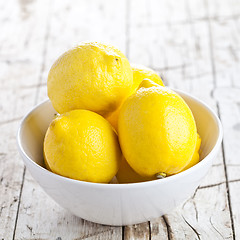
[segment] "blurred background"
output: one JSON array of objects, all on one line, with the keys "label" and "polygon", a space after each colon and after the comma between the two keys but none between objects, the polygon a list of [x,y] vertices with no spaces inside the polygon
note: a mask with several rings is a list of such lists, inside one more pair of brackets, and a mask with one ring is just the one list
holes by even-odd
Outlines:
[{"label": "blurred background", "polygon": [[45,87],[47,78],[47,74],[54,60],[65,51],[84,40],[102,41],[113,45],[121,49],[131,62],[143,64],[156,70],[163,78],[166,84],[201,95],[213,95],[212,91],[216,86],[221,87],[240,86],[240,81],[237,76],[238,69],[239,41],[239,23],[240,3],[236,0],[193,0],[181,0],[177,1],[171,0],[135,0],[123,1],[101,0],[59,1],[37,0],[11,0],[8,4],[1,2],[1,47],[0,51],[1,57],[1,79],[8,79],[4,85],[12,83],[20,85],[26,91],[34,91],[28,87],[39,85],[35,98],[35,102],[47,96]]},{"label": "blurred background", "polygon": [[[47,98],[46,84],[48,71],[53,63],[63,52],[76,45],[81,41],[99,41],[112,44],[120,49],[128,58],[131,63],[137,63],[145,65],[157,71],[167,86],[183,90],[201,99],[212,107],[219,115],[222,121],[224,129],[224,138],[223,147],[199,194],[195,196],[197,204],[192,199],[186,207],[197,208],[199,216],[203,218],[195,219],[193,214],[185,216],[205,239],[217,239],[208,236],[216,236],[230,239],[240,237],[240,230],[235,227],[240,225],[239,205],[240,183],[239,177],[240,165],[239,161],[240,151],[240,66],[239,62],[240,54],[240,0],[234,0],[108,0],[62,0],[58,1],[42,0],[9,0],[0,2],[0,134],[0,232],[8,239],[11,235],[24,239],[30,236],[34,230],[37,237],[47,236],[40,232],[45,223],[50,224],[53,230],[53,235],[59,227],[58,223],[64,217],[77,232],[80,224],[88,226],[70,215],[66,215],[56,204],[46,196],[25,170],[23,163],[18,156],[15,137],[21,119],[33,106]],[[176,211],[169,218],[169,225],[173,226],[171,235],[177,239],[181,231],[191,238],[195,234],[183,220],[180,213]],[[206,205],[210,198],[215,202],[215,206]],[[60,232],[65,233],[65,225],[60,223]],[[44,216],[41,208],[42,204],[46,207]],[[215,222],[216,231],[209,221]],[[217,186],[215,191],[207,186]],[[218,205],[219,200],[223,205]],[[211,215],[216,220],[211,220]],[[100,233],[104,229],[99,228]]]}]

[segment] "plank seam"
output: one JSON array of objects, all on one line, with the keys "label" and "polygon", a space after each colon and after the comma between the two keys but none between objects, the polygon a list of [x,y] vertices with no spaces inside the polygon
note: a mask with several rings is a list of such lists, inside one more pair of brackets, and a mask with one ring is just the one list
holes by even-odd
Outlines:
[{"label": "plank seam", "polygon": [[[207,15],[208,30],[209,36],[210,55],[213,79],[213,90],[211,93],[211,97],[214,98],[214,90],[215,90],[217,86],[216,79],[216,68],[214,60],[213,43],[213,38],[211,24],[211,20],[209,16],[209,9],[207,0],[205,0],[205,3]],[[222,154],[223,158],[224,172],[226,181],[227,199],[228,204],[230,217],[233,240],[235,240],[235,231],[233,217],[232,208],[231,204],[229,187],[228,176],[226,164],[225,154],[223,142],[222,141],[221,146]],[[216,101],[217,110],[219,118],[221,119],[219,105],[218,101]]]},{"label": "plank seam", "polygon": [[194,232],[199,240],[201,239],[200,236],[200,235],[194,227],[185,219],[183,215],[181,215],[184,221]]},{"label": "plank seam", "polygon": [[51,1],[51,3],[49,7],[47,23],[45,36],[44,39],[44,45],[42,55],[42,61],[41,68],[38,81],[36,92],[34,104],[35,103],[36,105],[39,97],[40,86],[44,84],[42,84],[43,74],[44,72],[46,67],[45,63],[47,52],[47,45],[49,37],[51,22],[51,17],[52,7],[53,1]]},{"label": "plank seam", "polygon": [[[43,52],[42,59],[42,65],[39,76],[39,82],[38,82],[35,96],[34,105],[37,103],[39,93],[39,89],[41,85],[41,81],[43,72],[45,68],[45,64],[44,63],[46,55],[46,51],[48,36],[46,38],[46,35],[49,35],[50,16],[51,8],[51,6],[50,8],[49,6],[48,17],[46,31],[45,37],[44,40]],[[18,221],[20,207],[22,194],[23,190],[24,182],[25,182],[26,166],[24,166],[24,168],[22,178],[22,182],[19,195],[19,199],[16,216],[13,233],[13,240],[15,239],[16,230]]]},{"label": "plank seam", "polygon": [[91,238],[96,237],[97,237],[102,234],[110,232],[112,234],[114,230],[114,228],[110,228],[110,229],[105,230],[91,234],[88,234],[88,235],[76,238],[72,239],[75,240],[82,240]]},{"label": "plank seam", "polygon": [[214,59],[213,48],[213,41],[211,25],[209,16],[209,12],[207,0],[205,0],[205,3],[207,15],[207,20],[208,28],[209,40],[210,56],[211,66],[212,70],[213,84],[214,87],[212,92],[211,90],[211,96],[213,99],[214,90],[216,87],[216,71]]},{"label": "plank seam", "polygon": [[240,179],[233,179],[235,180],[230,180],[228,181],[229,183],[240,182]]},{"label": "plank seam", "polygon": [[19,199],[17,209],[16,217],[14,225],[13,237],[12,239],[14,240],[15,238],[16,229],[17,225],[19,212],[20,208],[21,199],[22,193],[24,182],[26,170],[26,169],[25,165],[24,168],[22,177],[22,181],[19,195]]},{"label": "plank seam", "polygon": [[171,240],[172,239],[171,235],[172,229],[171,231],[171,227],[166,216],[164,214],[162,217],[166,226],[168,238],[168,240]]},{"label": "plank seam", "polygon": [[[232,208],[231,203],[231,198],[229,188],[229,183],[227,169],[226,163],[225,152],[223,143],[224,139],[221,144],[222,153],[224,166],[224,171],[226,180],[227,196],[229,209],[230,215],[231,225],[232,229],[233,239],[234,240],[236,239],[235,234],[235,228],[234,224]],[[218,101],[217,103],[217,109],[219,118],[221,119],[219,105]],[[234,180],[231,182],[237,182],[238,178],[237,180],[234,181]]]},{"label": "plank seam", "polygon": [[151,225],[150,221],[148,221],[149,231],[149,240],[151,240]]},{"label": "plank seam", "polygon": [[204,186],[201,186],[197,188],[199,189],[203,189],[210,188],[222,185],[222,184],[226,184],[226,181],[222,181],[224,182],[215,183],[217,184],[212,184]]},{"label": "plank seam", "polygon": [[224,238],[225,237],[221,234],[222,233],[218,231],[218,230],[214,225],[212,221],[212,215],[209,219],[209,221],[214,230],[220,235],[223,240]]},{"label": "plank seam", "polygon": [[[222,184],[226,184],[228,182],[224,181],[216,184],[214,184],[203,186],[198,187],[198,189],[203,189],[210,188],[222,185]],[[229,180],[228,183],[231,183],[240,182],[240,179],[236,179],[232,180]]]}]

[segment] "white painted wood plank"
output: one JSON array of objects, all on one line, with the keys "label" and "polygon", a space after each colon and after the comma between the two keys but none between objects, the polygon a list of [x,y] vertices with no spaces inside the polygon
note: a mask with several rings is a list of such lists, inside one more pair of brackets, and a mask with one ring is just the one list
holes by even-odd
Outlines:
[{"label": "white painted wood plank", "polygon": [[165,217],[161,217],[159,218],[154,220],[150,222],[151,234],[151,240],[165,239],[169,239],[169,235],[168,226],[167,226]]},{"label": "white painted wood plank", "polygon": [[[169,225],[169,231],[170,239],[213,239],[232,239],[231,222],[229,216],[229,212],[227,204],[226,206],[227,199],[226,186],[223,184],[210,188],[198,189],[194,197],[181,206],[175,211],[165,216],[165,220]],[[157,221],[151,224],[157,224]]]},{"label": "white painted wood plank", "polygon": [[[35,1],[34,3],[22,2],[18,4],[15,0],[11,0],[0,9],[1,31],[5,34],[0,34],[0,40],[1,44],[0,51],[0,73],[1,89],[5,93],[0,95],[1,100],[0,105],[2,116],[1,121],[23,116],[23,110],[26,109],[26,99],[29,94],[34,98],[35,90],[34,88],[38,81],[42,56],[43,42],[46,28],[47,8],[45,7],[46,1]],[[17,94],[21,101],[15,101]],[[10,102],[15,104],[6,104],[6,98]],[[28,99],[30,106],[34,102]]]},{"label": "white painted wood plank", "polygon": [[[235,165],[239,165],[240,163],[239,155],[240,153],[240,140],[239,142],[240,136],[240,107],[238,103],[230,102],[220,102],[219,104],[222,123],[224,127],[224,145],[225,155],[227,166],[229,165],[233,167]],[[229,175],[230,179],[228,180],[234,180],[230,178],[234,176],[229,172]],[[240,179],[240,175],[239,173],[235,176],[237,177],[237,175]]]},{"label": "white painted wood plank", "polygon": [[[1,114],[0,127],[1,136],[0,141],[0,239],[12,239],[14,234],[15,222],[18,209],[19,199],[24,170],[23,163],[18,153],[16,143],[16,134],[20,119],[32,106],[34,101],[35,89],[33,86],[37,83],[40,70],[39,61],[41,61],[43,42],[45,30],[46,16],[45,11],[47,7],[43,8],[45,1],[25,2],[18,2],[12,0],[0,3],[0,20],[1,24],[0,45],[0,116]],[[37,10],[38,8],[43,10]]]},{"label": "white painted wood plank", "polygon": [[[238,89],[233,89],[236,87],[240,87],[240,79],[239,75],[240,63],[239,61],[240,57],[240,36],[239,32],[240,28],[240,18],[233,19],[221,20],[217,21],[215,20],[211,20],[211,24],[213,43],[213,51],[215,62],[216,81],[217,87],[216,91],[221,90],[224,94],[224,89],[226,89],[224,95],[233,91],[233,94],[231,98],[236,99]],[[233,88],[232,90],[228,88]]]},{"label": "white painted wood plank", "polygon": [[237,0],[209,0],[207,1],[209,12],[209,17],[217,19],[226,18],[239,16],[240,12],[240,2]]},{"label": "white painted wood plank", "polygon": [[[200,5],[201,12],[198,16],[195,4],[188,5],[189,1],[181,4],[185,6],[185,19],[181,18],[181,13],[177,16],[179,20],[176,22],[170,20],[166,25],[150,18],[146,8],[139,8],[139,13],[131,18],[130,29],[130,61],[144,64],[157,70],[169,86],[186,91],[198,97],[207,103],[217,112],[216,103],[212,96],[213,91],[215,87],[215,79],[212,73],[211,37],[207,20],[208,12],[205,5]],[[205,217],[197,220],[198,232],[205,239],[218,239],[219,236],[211,222],[211,218],[217,219],[218,225],[227,228],[222,234],[232,239],[231,219],[228,204],[228,199],[224,193],[227,187],[223,183],[226,181],[223,162],[223,157],[220,151],[214,166],[201,186],[201,198],[197,198],[195,203],[198,214]],[[179,217],[180,209],[167,216],[167,228],[170,239],[188,239],[199,238],[191,227],[190,228],[183,218]],[[142,1],[142,5],[150,3],[151,8],[159,9],[156,1]],[[217,198],[208,196],[216,195],[215,188],[205,188],[211,185],[219,185],[220,190]],[[227,207],[224,213],[224,217],[219,217],[222,213],[222,209],[218,209],[218,202]],[[158,224],[155,222],[151,222],[152,229]],[[192,213],[188,214],[187,210],[183,210],[185,214],[191,217]],[[160,226],[164,228],[161,217],[160,219]],[[137,24],[140,15],[143,19]],[[212,205],[211,212],[208,205]],[[166,12],[164,7],[161,12]],[[200,199],[205,197],[205,202]],[[187,203],[193,201],[191,198]]]},{"label": "white painted wood plank", "polygon": [[11,239],[13,235],[19,200],[19,196],[22,182],[23,172],[23,165],[22,161],[18,155],[17,150],[15,139],[17,129],[18,125],[18,121],[1,124],[0,129],[2,136],[7,136],[4,138],[0,138],[0,238]]},{"label": "white painted wood plank", "polygon": [[168,25],[174,23],[185,22],[187,19],[187,15],[186,0],[173,1],[175,0],[161,0],[163,1],[153,0],[148,1],[142,0],[132,0],[130,8],[131,8],[130,21],[131,21],[130,26],[133,23],[139,26],[150,27],[150,28],[155,27],[161,25]]},{"label": "white painted wood plank", "polygon": [[[78,42],[86,40],[102,41],[110,43],[118,47],[125,53],[125,47],[126,5],[125,1],[106,1],[102,0],[96,1],[70,1],[56,1],[50,18],[49,29],[49,33],[46,37],[46,45],[44,62],[42,69],[41,77],[38,83],[40,90],[37,96],[37,102],[47,98],[46,88],[47,74],[53,62],[65,51],[69,48],[75,46]],[[23,188],[21,203],[19,211],[18,223],[16,230],[16,239],[30,239],[30,237],[48,239],[55,239],[59,238],[66,239],[122,239],[122,227],[109,227],[91,223],[76,217],[62,209],[43,192],[35,181],[27,173]]]},{"label": "white painted wood plank", "polygon": [[[240,229],[239,225],[240,221],[240,203],[239,199],[240,189],[240,182],[238,181],[236,182],[230,182],[229,187],[230,194],[231,198],[231,205],[233,216],[233,225],[235,232],[235,239],[239,239],[240,233]],[[239,170],[240,170],[239,166],[238,169]]]},{"label": "white painted wood plank", "polygon": [[137,224],[130,226],[125,226],[124,229],[124,239],[128,240],[132,240],[136,239],[141,240],[146,240],[150,239],[150,227],[148,222],[145,223]]},{"label": "white painted wood plank", "polygon": [[229,184],[229,195],[231,206],[233,223],[235,234],[237,240],[240,236],[240,200],[239,202],[240,176],[239,172],[240,170],[240,144],[239,140],[240,136],[240,108],[239,103],[228,101],[224,103],[224,100],[219,102],[220,114],[224,129],[224,141],[223,139],[224,147],[224,152],[227,169]]},{"label": "white painted wood plank", "polygon": [[[240,36],[240,22],[238,17],[224,19],[219,21],[211,20],[210,25],[212,31],[213,47],[213,53],[215,60],[216,81],[217,87],[214,92],[214,96],[218,102],[220,115],[222,121],[224,132],[223,147],[224,145],[224,154],[226,165],[229,191],[228,191],[230,202],[233,225],[236,239],[240,239],[240,201],[239,203],[240,175],[239,173],[240,169],[240,144],[239,140],[240,134],[240,93],[239,89],[240,83],[240,61],[239,63],[240,55],[240,42],[239,44]],[[236,9],[240,15],[239,7],[240,3],[235,2],[234,7],[232,6],[233,15],[237,14]]]},{"label": "white painted wood plank", "polygon": [[188,12],[189,16],[194,22],[199,21],[205,21],[208,15],[208,12],[206,10],[206,3],[207,5],[208,1],[197,0],[191,1],[192,0],[187,0]]},{"label": "white painted wood plank", "polygon": [[[190,34],[190,27],[183,25],[178,26],[174,25],[166,26],[168,25],[162,25],[154,27],[148,26],[136,25],[135,27],[130,23],[130,49],[129,58],[131,62],[141,63],[142,64],[156,69],[160,68],[161,69],[175,67],[180,67],[183,65],[189,65],[188,59],[182,54],[187,52],[186,45],[184,34]],[[179,38],[174,38],[174,34],[179,35]],[[167,47],[166,43],[172,47]],[[168,29],[171,28],[171,31]]]}]

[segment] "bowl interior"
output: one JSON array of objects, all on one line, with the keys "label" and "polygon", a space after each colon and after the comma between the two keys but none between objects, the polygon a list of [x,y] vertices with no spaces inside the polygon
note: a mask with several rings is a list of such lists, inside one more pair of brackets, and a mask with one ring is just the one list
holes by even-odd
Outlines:
[{"label": "bowl interior", "polygon": [[221,124],[217,116],[216,115],[210,108],[200,101],[184,93],[178,92],[181,96],[186,102],[190,108],[194,116],[196,122],[198,134],[199,134],[202,140],[200,150],[200,160],[204,159],[213,149],[218,141],[221,134]]},{"label": "bowl interior", "polygon": [[28,157],[39,165],[43,167],[45,167],[43,157],[43,143],[45,135],[46,132],[49,125],[57,113],[54,109],[50,101],[48,100],[39,105],[30,112],[23,121],[20,129],[19,136],[19,144],[21,144],[22,149]]},{"label": "bowl interior", "polygon": [[[26,155],[40,166],[44,167],[43,154],[43,142],[46,131],[50,123],[55,116],[56,112],[52,106],[51,102],[48,100],[34,108],[25,118],[22,123],[20,128],[18,141],[21,149]],[[180,91],[176,91],[181,95],[191,109],[193,114],[196,121],[198,132],[202,138],[202,142],[200,152],[200,159],[202,159],[208,155],[215,146],[220,134],[219,123],[216,116],[208,107],[198,100]]]}]

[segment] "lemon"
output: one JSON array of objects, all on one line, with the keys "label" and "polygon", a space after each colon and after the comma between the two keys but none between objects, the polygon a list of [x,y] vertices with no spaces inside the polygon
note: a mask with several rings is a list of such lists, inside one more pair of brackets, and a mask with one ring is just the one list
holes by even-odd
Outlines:
[{"label": "lemon", "polygon": [[151,177],[159,173],[163,173],[168,175],[180,172],[190,161],[193,155],[195,149],[197,138],[197,132],[194,118],[190,109],[183,99],[175,92],[165,87],[162,87],[149,80],[144,80],[141,84],[139,90],[125,101],[120,111],[118,123],[118,131],[121,148],[124,156],[129,164],[135,172],[142,176]]},{"label": "lemon", "polygon": [[119,183],[136,183],[141,182],[148,181],[156,179],[156,177],[144,177],[136,173],[129,165],[124,156],[121,162],[120,167],[118,171],[116,176]]},{"label": "lemon", "polygon": [[195,149],[195,151],[191,160],[184,168],[182,171],[186,170],[195,165],[199,162],[200,157],[199,155],[199,151],[201,144],[201,136],[200,138],[199,134],[197,134],[197,141]]},{"label": "lemon", "polygon": [[133,75],[130,64],[125,56],[117,49],[111,46],[95,42],[84,42],[76,47],[66,52],[55,61],[49,72],[47,84],[48,94],[53,106],[57,112],[62,113],[77,109],[84,109],[93,111],[106,117],[111,112],[115,111],[119,107],[122,102],[130,93],[133,81]]},{"label": "lemon", "polygon": [[114,177],[118,170],[122,156],[117,136],[111,125],[101,116],[93,112],[86,110],[73,110],[59,116],[52,121],[46,133],[44,141],[44,155],[46,164],[51,171],[60,175],[74,179],[90,182],[101,183],[107,183]]},{"label": "lemon", "polygon": [[[162,86],[164,86],[164,85],[161,79],[157,73],[151,69],[142,65],[135,64],[131,64],[131,66],[133,73],[133,84],[131,90],[131,94],[132,94],[136,91],[139,86],[139,85],[143,80],[144,79],[149,79],[154,82]],[[118,120],[118,118],[121,106],[109,116],[108,115],[107,120],[111,123],[113,127],[117,130]]]},{"label": "lemon", "polygon": [[[118,171],[116,176],[119,183],[134,183],[148,181],[155,180],[156,178],[155,176],[151,178],[149,177],[144,177],[136,173],[129,165],[125,159],[124,157],[121,162],[120,167]],[[197,136],[197,142],[194,153],[191,160],[188,164],[182,171],[186,170],[199,162],[199,151],[201,143],[201,139],[198,133]]]},{"label": "lemon", "polygon": [[131,66],[133,73],[133,80],[132,93],[134,93],[137,89],[142,81],[147,78],[148,79],[162,86],[164,86],[162,79],[159,76],[155,71],[143,65],[137,64],[131,64]]}]

